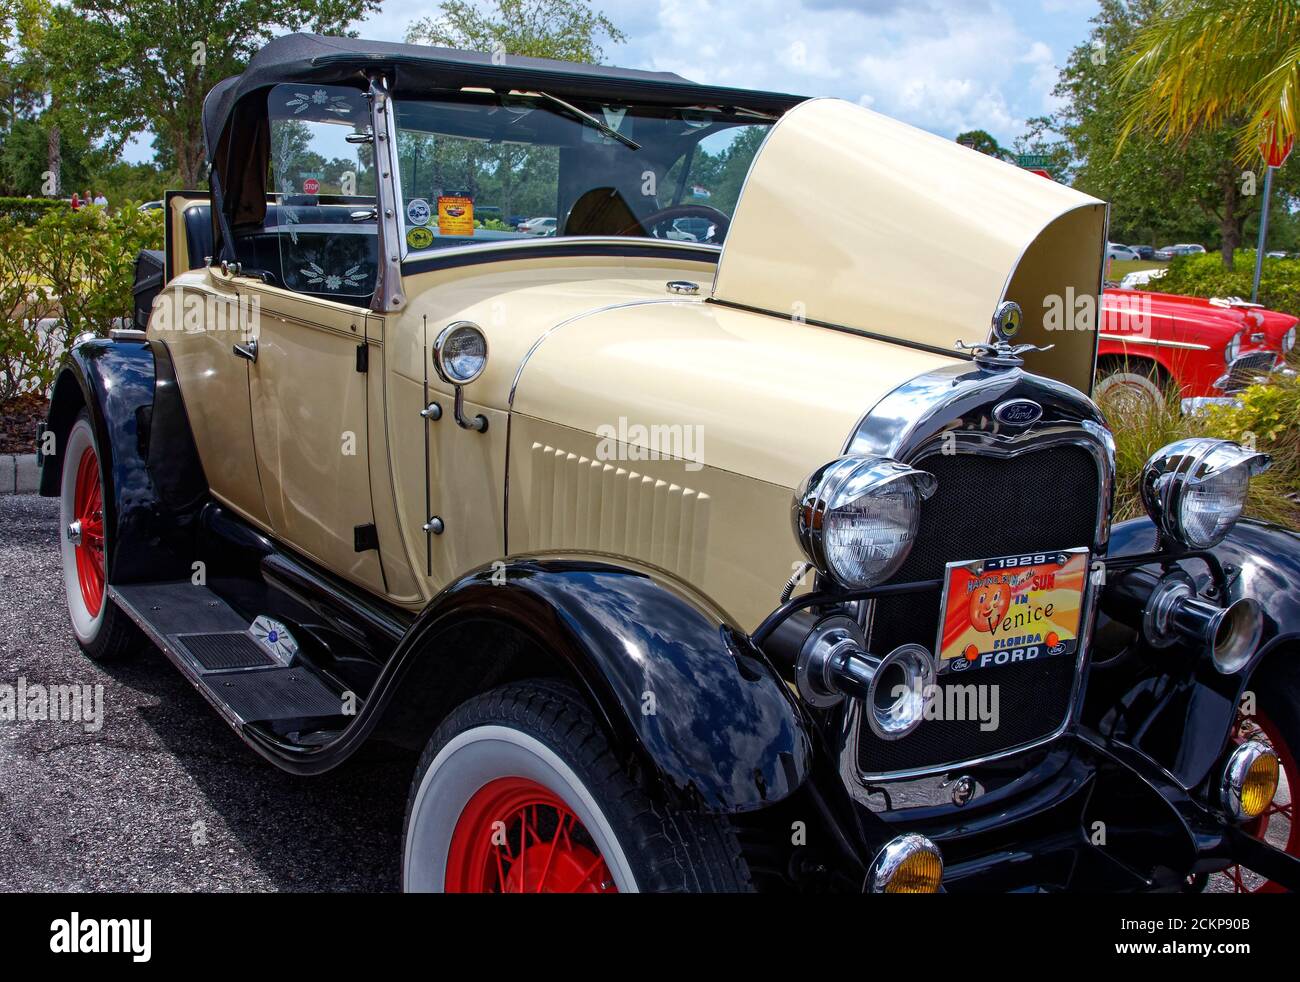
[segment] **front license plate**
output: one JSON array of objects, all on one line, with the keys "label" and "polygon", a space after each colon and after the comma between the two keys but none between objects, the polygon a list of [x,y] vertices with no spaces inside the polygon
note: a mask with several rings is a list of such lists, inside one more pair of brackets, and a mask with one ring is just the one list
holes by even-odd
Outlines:
[{"label": "front license plate", "polygon": [[943,613],[936,645],[939,672],[959,671],[1075,654],[1077,650],[1083,593],[1088,569],[1088,549],[1078,549],[947,564],[941,609]]}]

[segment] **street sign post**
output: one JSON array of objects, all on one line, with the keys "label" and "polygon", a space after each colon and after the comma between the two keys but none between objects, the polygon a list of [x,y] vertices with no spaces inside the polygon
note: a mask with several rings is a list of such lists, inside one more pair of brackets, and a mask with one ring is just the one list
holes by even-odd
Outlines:
[{"label": "street sign post", "polygon": [[1289,139],[1283,144],[1276,139],[1275,128],[1270,131],[1270,140],[1259,145],[1266,166],[1256,261],[1254,272],[1251,296],[1251,303],[1258,302],[1258,296],[1263,260],[1265,253],[1272,179],[1274,170],[1284,164],[1293,146],[1294,138]]}]

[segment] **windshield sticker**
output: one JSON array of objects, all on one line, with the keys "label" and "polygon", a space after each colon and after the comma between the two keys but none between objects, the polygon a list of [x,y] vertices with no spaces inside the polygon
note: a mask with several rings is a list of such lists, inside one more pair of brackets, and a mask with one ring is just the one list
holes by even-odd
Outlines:
[{"label": "windshield sticker", "polygon": [[[610,106],[601,106],[600,117],[609,129],[615,132],[619,132],[627,114],[627,107],[617,108]],[[584,142],[608,145],[619,142],[607,133],[593,127],[584,129],[582,136]]]},{"label": "windshield sticker", "polygon": [[409,229],[406,235],[406,240],[410,248],[414,250],[421,250],[427,248],[432,244],[434,237],[433,233],[428,227],[422,226],[417,226]]},{"label": "windshield sticker", "polygon": [[295,92],[292,98],[284,104],[296,115],[300,115],[309,109],[339,115],[350,115],[352,111],[348,96],[344,95],[330,95],[325,88],[319,88],[309,93]]},{"label": "windshield sticker", "polygon": [[615,108],[604,105],[602,112],[606,124],[613,130],[618,131],[627,112],[627,108]]},{"label": "windshield sticker", "polygon": [[407,203],[407,220],[410,225],[419,226],[428,225],[431,219],[431,210],[427,201],[422,198],[416,198]]},{"label": "windshield sticker", "polygon": [[345,287],[358,287],[363,285],[366,279],[366,274],[359,264],[337,273],[329,273],[316,263],[308,262],[307,267],[298,270],[308,284],[324,286],[327,291],[336,292]]},{"label": "windshield sticker", "polygon": [[437,200],[438,218],[438,229],[440,234],[455,236],[472,236],[474,231],[473,202],[471,198],[463,196],[439,196]]}]

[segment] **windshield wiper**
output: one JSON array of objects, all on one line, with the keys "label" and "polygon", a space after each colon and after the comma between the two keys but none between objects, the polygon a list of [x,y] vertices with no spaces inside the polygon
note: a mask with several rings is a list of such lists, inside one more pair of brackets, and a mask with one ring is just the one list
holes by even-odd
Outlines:
[{"label": "windshield wiper", "polygon": [[601,131],[606,136],[617,140],[634,150],[641,150],[641,145],[621,133],[597,117],[559,98],[548,93],[539,91],[536,95],[566,110],[581,120]]}]

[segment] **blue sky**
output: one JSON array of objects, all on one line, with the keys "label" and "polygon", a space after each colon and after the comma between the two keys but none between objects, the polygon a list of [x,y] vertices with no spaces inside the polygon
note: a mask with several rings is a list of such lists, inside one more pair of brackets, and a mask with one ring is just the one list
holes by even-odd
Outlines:
[{"label": "blue sky", "polygon": [[[966,129],[985,128],[1006,146],[1023,131],[1025,119],[1052,109],[1051,90],[1067,53],[1086,38],[1097,0],[593,0],[629,37],[625,44],[606,46],[606,61],[623,66],[675,71],[695,81],[846,98],[949,138]],[[359,25],[362,36],[385,40],[403,40],[408,24],[434,10],[434,0],[385,0],[381,11]],[[128,151],[128,159],[148,159],[148,140]]]}]

